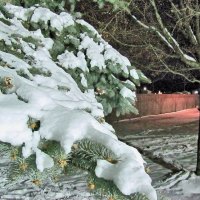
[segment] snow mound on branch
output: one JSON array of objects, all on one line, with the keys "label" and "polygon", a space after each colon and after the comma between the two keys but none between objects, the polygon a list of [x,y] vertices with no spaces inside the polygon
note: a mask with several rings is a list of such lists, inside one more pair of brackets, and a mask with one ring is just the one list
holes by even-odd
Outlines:
[{"label": "snow mound on branch", "polygon": [[78,68],[82,69],[82,71],[89,71],[87,67],[87,65],[84,54],[82,52],[78,52],[77,55],[77,56],[72,53],[74,52],[70,52],[67,50],[66,49],[65,53],[62,54],[58,56],[58,59],[62,66],[67,69],[69,68],[73,69]]},{"label": "snow mound on branch", "polygon": [[[2,92],[0,95],[0,141],[9,143],[15,146],[23,145],[23,156],[27,157],[34,153],[36,154],[36,160],[37,168],[41,171],[54,165],[53,160],[50,156],[41,151],[38,147],[40,139],[55,140],[59,142],[68,155],[74,142],[86,138],[104,145],[113,151],[120,160],[117,164],[111,164],[104,160],[98,160],[95,171],[97,176],[113,181],[122,192],[127,195],[137,192],[145,193],[151,200],[157,200],[156,193],[151,184],[151,178],[145,173],[143,159],[137,150],[119,141],[113,132],[112,128],[106,123],[100,123],[97,119],[103,117],[103,109],[101,104],[96,101],[93,89],[84,93],[80,90],[73,78],[55,63],[52,59],[50,55],[49,49],[53,42],[50,38],[45,38],[40,30],[33,32],[27,30],[17,18],[21,19],[25,19],[29,12],[24,8],[13,6],[9,4],[6,8],[13,14],[17,12],[16,18],[10,20],[11,26],[7,25],[1,22],[0,25],[0,39],[10,45],[8,52],[0,51],[0,88]],[[46,23],[49,19],[53,28],[62,29],[62,27],[72,24],[72,17],[68,14],[63,14],[57,15],[45,8],[46,15],[44,15],[44,8],[30,8],[30,11],[36,13],[32,17],[33,21],[43,20]],[[35,119],[40,121],[40,127],[38,131],[32,131],[28,124],[29,119]],[[30,42],[23,40],[24,37],[31,37],[38,40],[41,44],[37,46]],[[23,58],[18,57],[12,53],[13,51],[12,46],[14,42]],[[95,46],[89,44],[87,51],[92,51]],[[96,52],[101,50],[99,46],[92,56],[96,57]],[[87,86],[83,76],[82,76],[83,85]],[[12,35],[16,35],[19,37],[14,39]],[[55,19],[61,23],[54,23]],[[127,96],[127,91],[123,94]],[[70,64],[70,58],[67,62]],[[40,45],[47,43],[46,45]]]}]

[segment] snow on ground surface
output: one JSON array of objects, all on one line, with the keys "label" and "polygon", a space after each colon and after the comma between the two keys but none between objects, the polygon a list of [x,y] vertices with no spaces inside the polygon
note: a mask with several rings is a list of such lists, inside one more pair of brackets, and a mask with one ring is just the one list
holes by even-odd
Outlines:
[{"label": "snow on ground surface", "polygon": [[138,146],[147,151],[151,152],[155,155],[159,155],[165,158],[165,160],[173,161],[182,165],[186,171],[182,171],[176,174],[172,174],[171,170],[167,169],[164,167],[153,162],[149,158],[144,158],[147,162],[148,172],[153,181],[153,184],[156,188],[158,193],[160,193],[172,200],[200,200],[200,178],[195,176],[191,171],[194,171],[196,167],[197,138],[199,126],[198,122],[199,114],[196,108],[183,111],[153,116],[148,116],[140,118],[122,121],[113,125],[118,135],[130,143],[134,146]]},{"label": "snow on ground surface", "polygon": [[[108,148],[112,150],[115,155],[120,158],[116,164],[112,164],[104,160],[98,160],[95,172],[97,176],[109,180],[113,180],[116,185],[126,196],[136,192],[145,193],[150,200],[157,200],[156,193],[151,184],[151,179],[144,169],[144,161],[137,150],[118,140],[111,126],[105,123],[99,123],[98,118],[104,117],[102,105],[97,102],[94,95],[94,91],[90,90],[84,93],[79,89],[73,78],[53,61],[49,51],[52,47],[52,40],[44,37],[39,29],[34,32],[27,30],[17,18],[26,20],[25,15],[32,14],[31,21],[35,23],[39,20],[46,24],[50,21],[51,28],[55,28],[59,31],[73,24],[72,17],[67,14],[62,13],[59,15],[53,14],[50,10],[42,8],[35,8],[25,9],[8,4],[7,8],[10,13],[16,14],[15,18],[9,20],[11,25],[0,22],[0,40],[2,40],[8,45],[15,44],[19,46],[18,50],[24,54],[25,59],[21,59],[11,53],[6,53],[0,50],[0,57],[2,64],[0,67],[0,77],[2,94],[0,92],[0,141],[9,143],[16,146],[23,145],[22,153],[25,158],[29,157],[32,154],[36,153],[36,164],[39,171],[41,172],[47,168],[51,168],[54,164],[53,159],[38,148],[41,139],[54,140],[59,142],[68,155],[74,142],[86,138],[104,145]],[[86,45],[88,54],[92,58],[96,59],[101,50],[101,46],[97,47],[87,35],[87,41],[82,46]],[[35,119],[40,121],[40,130],[33,132],[28,125],[29,118]],[[23,37],[32,37],[36,40],[39,36],[39,44],[38,46],[22,40]],[[9,190],[9,186],[2,179],[1,184],[6,184],[6,190]],[[37,74],[31,73],[30,69],[41,72]],[[105,67],[104,64],[98,61],[99,67]],[[115,60],[114,49],[108,57],[112,55]],[[122,60],[116,60],[116,62],[122,62],[126,58],[122,57]],[[17,35],[18,39],[13,39],[13,35]],[[1,188],[5,194],[4,185]],[[26,192],[19,189],[19,193]],[[88,41],[92,43],[87,47]],[[75,58],[66,61],[67,63]],[[91,50],[95,50],[94,55]],[[108,49],[112,47],[107,45]]]}]

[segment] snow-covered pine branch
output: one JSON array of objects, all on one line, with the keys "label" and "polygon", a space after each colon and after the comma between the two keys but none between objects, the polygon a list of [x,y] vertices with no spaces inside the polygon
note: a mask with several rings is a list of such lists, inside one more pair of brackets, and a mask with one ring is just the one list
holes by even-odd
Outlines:
[{"label": "snow-covered pine branch", "polygon": [[[130,79],[136,85],[140,85],[140,79],[134,79],[129,72],[132,70],[136,70],[131,64],[127,58],[123,56],[104,40],[102,38],[94,28],[86,22],[80,19],[74,19],[67,13],[63,12],[57,15],[46,8],[33,8],[25,9],[24,7],[22,12],[19,8],[21,7],[17,7],[10,11],[8,4],[5,8],[14,16],[21,20],[23,24],[29,26],[36,31],[34,38],[40,38],[42,33],[49,37],[49,36],[53,35],[54,39],[54,43],[48,38],[43,44],[48,46],[50,54],[55,62],[67,72],[69,72],[83,92],[89,89],[94,89],[98,100],[104,106],[104,114],[106,115],[115,110],[117,116],[131,112],[137,114],[137,110],[134,106],[134,101],[132,99],[121,96],[119,91],[125,86],[123,81]],[[139,72],[142,82],[149,82],[149,80]],[[114,82],[112,74],[116,77]],[[46,16],[42,14],[46,12]]]},{"label": "snow-covered pine branch", "polygon": [[[83,139],[87,139],[100,144],[114,153],[119,160],[117,163],[110,163],[108,160],[98,159],[96,164],[95,171],[96,176],[108,180],[112,180],[123,194],[128,195],[139,192],[144,193],[151,200],[157,200],[156,193],[151,184],[151,179],[145,172],[143,159],[136,149],[128,146],[118,140],[111,126],[103,121],[104,113],[102,105],[96,101],[94,89],[89,87],[80,91],[80,86],[79,79],[85,88],[92,83],[94,84],[103,83],[111,90],[112,86],[118,86],[117,90],[113,90],[115,95],[119,95],[126,104],[125,99],[128,98],[128,104],[134,100],[134,93],[128,87],[134,88],[135,84],[139,84],[139,79],[142,75],[143,80],[147,79],[141,72],[131,68],[130,62],[123,56],[104,41],[92,27],[84,21],[77,21],[70,14],[63,12],[58,15],[46,8],[38,7],[25,8],[15,6],[8,4],[5,8],[12,17],[8,18],[1,12],[0,17],[0,87],[1,91],[0,96],[0,141],[4,143],[8,143],[14,146],[22,146],[22,158],[27,159],[34,154],[36,166],[41,173],[55,166],[55,159],[40,147],[41,142],[46,141],[54,141],[58,142],[66,155],[70,153],[74,143]],[[131,80],[131,84],[117,79],[117,75],[121,75]],[[21,161],[20,165],[23,170],[27,168],[26,164]],[[99,79],[95,81],[90,81],[90,77]],[[64,166],[65,162],[59,163]],[[63,40],[59,40],[60,36]],[[71,72],[72,76],[68,73]]]}]

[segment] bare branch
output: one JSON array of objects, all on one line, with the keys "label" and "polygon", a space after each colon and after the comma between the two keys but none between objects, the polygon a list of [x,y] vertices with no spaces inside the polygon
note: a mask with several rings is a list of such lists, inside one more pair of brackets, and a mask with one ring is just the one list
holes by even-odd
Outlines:
[{"label": "bare branch", "polygon": [[138,48],[142,48],[147,47],[146,43],[145,45],[138,45],[128,44],[123,42],[119,40],[115,37],[109,32],[105,32],[106,34],[110,35],[110,38],[111,36],[114,41],[115,39],[115,42],[119,43],[119,44],[127,47]]},{"label": "bare branch", "polygon": [[173,48],[175,52],[179,55],[181,60],[186,64],[192,67],[194,67],[200,69],[200,63],[197,62],[196,59],[184,53],[181,49],[181,48],[178,43],[175,39],[170,33],[166,27],[165,27],[161,18],[158,11],[157,7],[155,3],[155,0],[150,0],[151,5],[153,6],[156,18],[157,21],[162,32],[162,33],[167,41]]},{"label": "bare branch", "polygon": [[167,71],[171,73],[182,77],[186,80],[192,83],[196,83],[194,82],[199,83],[200,83],[200,80],[199,80],[194,77],[188,77],[188,73],[187,75],[182,72],[182,69],[181,72],[179,72],[176,70],[172,70],[172,68],[166,64],[163,60],[162,61],[154,50],[154,52],[155,54],[162,64],[166,69],[165,73],[166,71],[167,73]]},{"label": "bare branch", "polygon": [[146,29],[155,33],[159,36],[160,40],[161,38],[162,40],[166,45],[172,49],[174,48],[171,46],[171,45],[163,35],[153,26],[149,26],[144,23],[138,19],[137,20],[136,16],[132,15],[130,16],[141,26],[145,29]]}]

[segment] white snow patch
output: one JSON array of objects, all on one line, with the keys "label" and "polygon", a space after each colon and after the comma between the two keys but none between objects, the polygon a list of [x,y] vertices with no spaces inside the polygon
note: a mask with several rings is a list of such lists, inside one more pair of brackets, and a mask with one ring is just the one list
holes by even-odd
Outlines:
[{"label": "white snow patch", "polygon": [[87,27],[88,29],[94,33],[100,38],[101,37],[95,28],[85,21],[81,19],[77,19],[79,20],[76,20],[76,23],[80,24]]},{"label": "white snow patch", "polygon": [[28,15],[30,11],[34,9],[35,8],[27,9],[26,9],[20,6],[15,6],[11,4],[9,4],[9,3],[5,5],[5,7],[9,12],[10,13],[15,15],[16,18],[17,16],[17,18],[22,20],[27,21]]},{"label": "white snow patch", "polygon": [[106,68],[104,57],[102,53],[104,49],[104,45],[102,43],[98,44],[91,38],[84,34],[81,34],[82,42],[81,40],[81,45],[79,47],[80,51],[82,49],[86,49],[86,54],[90,60],[90,64],[92,68],[96,66],[97,67],[101,70],[105,68]]},{"label": "white snow patch", "polygon": [[[136,87],[134,83],[129,80],[125,80],[127,81],[124,81],[124,83],[128,84],[134,88]],[[146,77],[146,76],[145,75],[145,77]]]},{"label": "white snow patch", "polygon": [[44,22],[45,25],[48,25],[48,21],[50,21],[50,23],[51,27],[57,29],[59,31],[60,31],[64,30],[62,29],[71,25],[74,25],[74,21],[71,15],[67,13],[63,13],[63,12],[58,15],[52,12],[48,9],[46,8],[42,8],[40,7],[35,9],[33,14],[31,18],[31,21],[35,23],[38,23],[40,21]]},{"label": "white snow patch", "polygon": [[189,56],[186,54],[182,55],[188,60],[191,61],[196,62],[196,61],[193,57]]},{"label": "white snow patch", "polygon": [[64,51],[66,52],[58,56],[58,59],[62,67],[66,68],[67,69],[72,69],[79,68],[83,71],[86,72],[84,71],[89,71],[87,67],[87,63],[85,59],[85,55],[81,52],[80,51],[76,54],[78,55],[76,57],[73,52],[70,52],[67,50]]},{"label": "white snow patch", "polygon": [[80,74],[81,78],[81,83],[86,89],[88,87],[86,78],[85,77],[83,73]]},{"label": "white snow patch", "polygon": [[130,70],[130,76],[137,80],[139,79],[139,77],[135,69],[131,69],[133,70]]},{"label": "white snow patch", "polygon": [[179,184],[179,188],[182,188],[182,190],[184,194],[184,195],[189,196],[193,194],[200,194],[200,177],[195,175],[194,173],[189,179],[185,180],[184,180],[180,183]]},{"label": "white snow patch", "polygon": [[109,45],[106,45],[106,49],[104,54],[105,60],[109,60],[113,61],[116,65],[117,64],[121,65],[121,67],[124,73],[129,74],[129,72],[127,66],[131,66],[131,64],[129,60],[125,57],[120,54],[119,52],[114,49]]},{"label": "white snow patch", "polygon": [[37,168],[42,172],[45,168],[49,168],[53,167],[54,163],[53,159],[51,157],[40,150],[38,149],[36,149],[36,160]]},{"label": "white snow patch", "polygon": [[135,100],[136,96],[135,92],[134,92],[129,89],[125,87],[124,87],[120,90],[120,94],[125,98],[130,98],[131,100]]},{"label": "white snow patch", "polygon": [[1,11],[0,12],[0,18],[6,19],[5,18]]}]

